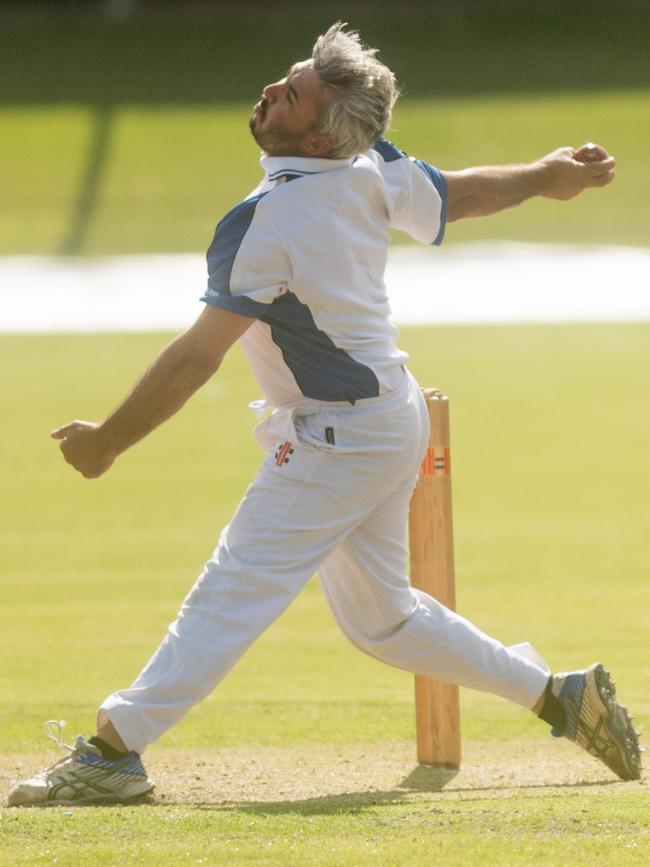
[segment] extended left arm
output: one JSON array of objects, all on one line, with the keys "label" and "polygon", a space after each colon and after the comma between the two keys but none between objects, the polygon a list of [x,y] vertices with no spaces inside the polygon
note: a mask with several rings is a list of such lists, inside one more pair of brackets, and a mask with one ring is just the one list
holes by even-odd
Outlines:
[{"label": "extended left arm", "polygon": [[588,144],[577,150],[571,147],[560,148],[530,164],[498,166],[484,166],[456,172],[443,172],[447,183],[447,221],[452,222],[462,218],[486,216],[519,204],[535,195],[562,200],[573,198],[587,188],[604,186],[614,179],[615,160],[600,146]]}]

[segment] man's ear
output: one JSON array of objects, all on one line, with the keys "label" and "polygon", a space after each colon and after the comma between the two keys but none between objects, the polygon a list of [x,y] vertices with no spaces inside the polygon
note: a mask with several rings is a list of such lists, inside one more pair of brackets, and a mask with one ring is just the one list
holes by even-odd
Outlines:
[{"label": "man's ear", "polygon": [[310,134],[305,137],[302,143],[303,150],[306,156],[315,157],[327,157],[331,150],[331,144],[326,136],[319,134]]}]

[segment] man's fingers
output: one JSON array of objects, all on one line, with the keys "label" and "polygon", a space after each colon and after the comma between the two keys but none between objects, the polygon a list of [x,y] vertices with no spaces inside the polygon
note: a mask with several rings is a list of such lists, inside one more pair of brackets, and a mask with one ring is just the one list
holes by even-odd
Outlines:
[{"label": "man's fingers", "polygon": [[72,422],[62,426],[60,428],[56,429],[51,432],[50,436],[55,439],[63,439],[80,426],[80,423],[76,420]]},{"label": "man's fingers", "polygon": [[583,163],[583,169],[587,187],[601,187],[605,186],[613,181],[615,176],[615,168],[616,162],[615,158],[611,156],[607,156],[607,158],[601,160]]},{"label": "man's fingers", "polygon": [[614,168],[616,164],[615,157],[610,156],[606,159],[595,162],[589,164],[589,168],[594,171],[595,174],[601,174],[606,172]]},{"label": "man's fingers", "polygon": [[612,171],[604,175],[596,177],[592,179],[591,186],[601,187],[606,185],[610,183],[614,180],[616,172]]},{"label": "man's fingers", "polygon": [[616,163],[615,159],[609,156],[606,160],[585,164],[583,170],[586,176],[593,182],[594,179],[606,176],[614,171]]},{"label": "man's fingers", "polygon": [[591,174],[592,183],[595,183],[604,179],[613,180],[615,173],[615,167],[616,163],[614,158],[609,158],[600,163],[591,165],[593,171]]},{"label": "man's fingers", "polygon": [[64,439],[76,430],[93,428],[93,425],[88,422],[84,422],[79,420],[75,420],[54,430],[50,434],[51,438],[59,440]]},{"label": "man's fingers", "polygon": [[98,442],[98,438],[93,435],[98,427],[97,423],[77,419],[50,432],[50,436],[59,442],[59,448],[65,461],[87,479],[94,479],[104,474],[114,461],[115,457],[104,445]]}]

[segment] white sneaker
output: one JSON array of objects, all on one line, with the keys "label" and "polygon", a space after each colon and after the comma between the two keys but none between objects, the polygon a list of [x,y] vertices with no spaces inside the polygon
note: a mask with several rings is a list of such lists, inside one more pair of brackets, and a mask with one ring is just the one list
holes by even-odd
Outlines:
[{"label": "white sneaker", "polygon": [[49,720],[45,725],[46,735],[59,746],[68,750],[70,754],[29,779],[18,783],[9,793],[7,806],[75,805],[97,803],[127,803],[153,790],[155,784],[148,777],[139,755],[131,750],[113,762],[104,759],[99,749],[81,736],[77,737],[73,746],[65,743],[61,738],[64,721]]},{"label": "white sneaker", "polygon": [[608,670],[602,664],[596,663],[587,669],[553,675],[552,690],[564,707],[567,717],[566,725],[562,731],[553,728],[551,733],[557,737],[563,736],[575,742],[589,753],[599,759],[623,780],[638,780],[641,776],[641,748],[639,744],[639,735],[625,706],[618,703],[615,697],[615,685]]}]

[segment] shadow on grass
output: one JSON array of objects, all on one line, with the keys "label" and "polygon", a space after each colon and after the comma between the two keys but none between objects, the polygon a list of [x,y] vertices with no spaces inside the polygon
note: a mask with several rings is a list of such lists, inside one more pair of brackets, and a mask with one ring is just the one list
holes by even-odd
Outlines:
[{"label": "shadow on grass", "polygon": [[463,800],[472,800],[467,796],[473,794],[478,799],[483,799],[491,793],[512,791],[513,795],[523,791],[567,789],[581,790],[588,788],[618,785],[618,780],[585,781],[558,783],[546,783],[456,786],[444,792],[445,788],[457,775],[457,770],[416,766],[394,789],[345,793],[274,801],[250,800],[194,803],[189,804],[176,798],[168,800],[148,795],[137,803],[157,807],[178,806],[183,805],[198,811],[233,812],[239,811],[250,815],[267,816],[296,813],[304,816],[317,815],[353,815],[375,807],[399,804],[412,796],[413,792],[447,794],[451,796],[464,795]]},{"label": "shadow on grass", "polygon": [[[304,816],[327,815],[355,815],[376,807],[398,805],[402,803],[416,791],[422,793],[442,793],[452,796],[463,795],[462,801],[486,799],[491,793],[511,791],[514,797],[519,792],[539,790],[543,795],[548,790],[566,789],[577,790],[618,785],[618,780],[587,781],[564,783],[540,783],[517,785],[474,786],[456,787],[443,793],[444,788],[456,775],[458,771],[434,769],[418,766],[395,789],[346,793],[274,801],[262,801],[258,800],[201,802],[187,801],[177,797],[168,800],[163,796],[158,798],[148,793],[125,803],[110,799],[100,803],[82,803],[60,804],[55,802],[31,807],[17,808],[30,810],[113,809],[117,807],[121,809],[185,807],[190,810],[213,812],[238,812],[258,816],[271,816],[287,814],[299,814]],[[430,811],[436,812],[435,806],[430,806]],[[473,793],[475,798],[467,797]]]},{"label": "shadow on grass", "polygon": [[76,255],[82,251],[98,202],[105,171],[105,166],[109,152],[109,144],[111,139],[114,113],[110,105],[96,105],[92,111],[92,129],[84,169],[70,224],[58,251],[62,255]]},{"label": "shadow on grass", "polygon": [[[274,802],[252,801],[229,802],[221,804],[198,804],[193,807],[197,810],[222,811],[237,811],[253,815],[264,816],[297,813],[305,816],[314,815],[353,815],[378,806],[388,806],[401,803],[411,794],[401,789],[396,790],[344,794]],[[462,788],[453,790],[453,794],[473,792],[483,798],[490,792],[511,789],[515,791],[534,789],[581,788],[614,784],[618,781],[604,781],[606,782],[567,783],[556,786],[540,784],[529,786],[516,787]],[[434,789],[420,791],[440,791]],[[165,803],[157,802],[160,807]]]}]

